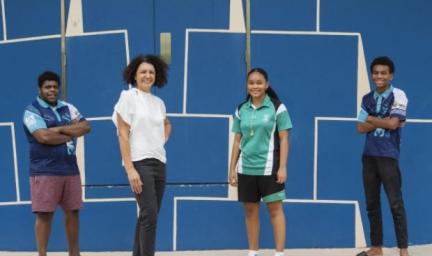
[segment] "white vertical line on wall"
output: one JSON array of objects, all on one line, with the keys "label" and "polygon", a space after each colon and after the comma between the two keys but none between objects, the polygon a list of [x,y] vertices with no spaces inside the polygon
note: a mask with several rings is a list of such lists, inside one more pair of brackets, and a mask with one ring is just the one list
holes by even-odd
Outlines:
[{"label": "white vertical line on wall", "polygon": [[178,198],[174,197],[173,216],[173,251],[176,251],[177,249],[177,199]]},{"label": "white vertical line on wall", "polygon": [[364,48],[363,46],[361,34],[359,34],[358,37],[358,54],[357,75],[357,110],[356,115],[360,112],[361,106],[362,96],[369,92],[370,92],[370,86],[368,77],[367,66],[365,58]]},{"label": "white vertical line on wall", "polygon": [[355,206],[355,247],[357,248],[366,247],[366,242],[364,230],[358,201],[356,201]]},{"label": "white vertical line on wall", "polygon": [[[13,202],[19,204],[22,202],[21,199],[19,185],[19,181],[18,164],[17,157],[16,142],[15,127],[13,122],[0,122],[0,127],[5,126],[9,126],[11,130],[12,154],[13,152],[14,178],[15,184],[16,198],[16,202]],[[4,205],[2,204],[0,204],[0,205]]]},{"label": "white vertical line on wall", "polygon": [[67,61],[66,39],[65,12],[66,11],[65,4],[65,0],[60,0],[60,36],[61,34],[60,43],[60,50],[61,72],[61,81],[60,86],[61,84],[60,91],[61,99],[65,101],[67,100],[67,67],[66,69]]},{"label": "white vertical line on wall", "polygon": [[319,117],[315,117],[314,120],[314,146],[313,173],[313,200],[317,200],[317,174],[318,170],[317,166],[318,156],[318,127]]},{"label": "white vertical line on wall", "polygon": [[1,0],[0,4],[2,5],[0,7],[2,12],[2,17],[3,33],[3,40],[6,41],[7,39],[7,31],[6,20],[5,9],[5,5],[4,0]]},{"label": "white vertical line on wall", "polygon": [[243,4],[242,0],[230,0],[230,15],[229,26],[229,30],[233,32],[240,32],[245,33],[245,21],[243,8]]},{"label": "white vertical line on wall", "polygon": [[313,166],[313,200],[318,200],[317,194],[318,180],[318,153],[319,133],[319,121],[345,121],[343,122],[350,121],[356,121],[356,118],[334,117],[315,117],[314,120],[314,145]]},{"label": "white vertical line on wall", "polygon": [[185,114],[187,113],[187,88],[188,70],[188,57],[189,33],[189,29],[186,29],[185,34],[185,45],[184,64],[184,70],[183,95],[183,108],[182,113]]},{"label": "white vertical line on wall", "polygon": [[317,0],[316,11],[316,31],[319,32],[320,32],[320,0]]},{"label": "white vertical line on wall", "polygon": [[80,171],[81,183],[83,187],[82,192],[82,198],[84,201],[86,197],[85,195],[86,189],[85,184],[86,186],[86,180],[85,163],[85,159],[84,136],[82,136],[77,138],[77,145],[76,152],[77,162],[79,170]]},{"label": "white vertical line on wall", "polygon": [[126,30],[124,30],[125,43],[126,59],[126,63],[125,67],[128,63],[129,65],[130,59],[129,46],[128,31]]},{"label": "white vertical line on wall", "polygon": [[84,30],[83,29],[83,18],[82,5],[82,1],[80,0],[71,0],[70,2],[68,16],[67,22],[66,33],[67,36],[83,34]]},{"label": "white vertical line on wall", "polygon": [[251,68],[251,0],[246,0],[245,7],[245,11],[246,15],[245,20],[246,25],[245,30],[245,55],[246,73],[248,73]]},{"label": "white vertical line on wall", "polygon": [[204,32],[215,33],[230,33],[231,31],[224,29],[186,29],[185,32],[185,44],[184,65],[184,71],[183,92],[183,107],[182,114],[186,114],[187,112],[187,100],[188,86],[187,88],[188,80],[188,64],[189,38],[190,32],[201,32],[206,33]]},{"label": "white vertical line on wall", "polygon": [[19,185],[18,163],[17,159],[16,142],[15,130],[14,123],[11,123],[11,131],[13,155],[14,169],[16,194],[17,202],[19,202],[21,201]]},{"label": "white vertical line on wall", "polygon": [[[231,132],[233,124],[233,118],[231,115],[229,118],[229,129],[228,133],[229,135],[229,139],[228,144],[229,142],[228,149],[228,183],[229,181],[229,177],[230,167],[231,157],[232,147],[235,135],[233,132]],[[236,187],[233,186],[229,184],[228,187],[228,198],[233,200],[237,200],[238,196]]]}]

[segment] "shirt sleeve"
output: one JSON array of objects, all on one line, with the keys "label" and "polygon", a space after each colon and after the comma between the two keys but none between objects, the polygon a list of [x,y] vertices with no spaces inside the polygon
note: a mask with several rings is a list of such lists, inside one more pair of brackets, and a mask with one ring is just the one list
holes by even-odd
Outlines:
[{"label": "shirt sleeve", "polygon": [[358,122],[366,122],[367,118],[369,114],[367,112],[363,107],[363,105],[359,113],[357,118]]},{"label": "shirt sleeve", "polygon": [[67,103],[67,105],[69,109],[71,117],[71,122],[72,120],[76,120],[80,121],[85,120],[85,119],[81,113],[80,113],[76,107],[69,103]]},{"label": "shirt sleeve", "polygon": [[278,131],[287,130],[291,129],[293,127],[291,119],[289,114],[284,104],[280,104],[276,112],[276,117],[277,129]]},{"label": "shirt sleeve", "polygon": [[361,103],[361,108],[357,117],[357,121],[360,122],[366,122],[367,118],[369,114],[368,110],[367,112],[367,106],[366,108],[365,101],[366,96],[367,95],[363,96]]},{"label": "shirt sleeve", "polygon": [[233,123],[232,132],[237,133],[241,133],[241,129],[240,125],[241,121],[239,113],[239,108],[237,108],[234,115],[233,119]]},{"label": "shirt sleeve", "polygon": [[160,99],[161,103],[161,111],[165,121],[166,117],[167,119],[166,108],[166,107],[163,101],[161,100]]},{"label": "shirt sleeve", "polygon": [[117,126],[117,113],[121,116],[124,121],[129,125],[131,125],[132,121],[132,108],[131,104],[133,104],[133,102],[128,91],[122,91],[122,92],[118,101],[115,105],[113,114],[112,119],[115,125]]},{"label": "shirt sleeve", "polygon": [[401,121],[405,121],[406,119],[406,114],[408,102],[408,100],[405,94],[402,90],[395,90],[394,93],[394,100],[390,113],[390,117],[398,117]]},{"label": "shirt sleeve", "polygon": [[30,133],[32,133],[37,130],[47,128],[45,121],[40,115],[40,114],[36,109],[32,110],[30,109],[26,109],[28,110],[25,110],[23,118],[23,123]]}]

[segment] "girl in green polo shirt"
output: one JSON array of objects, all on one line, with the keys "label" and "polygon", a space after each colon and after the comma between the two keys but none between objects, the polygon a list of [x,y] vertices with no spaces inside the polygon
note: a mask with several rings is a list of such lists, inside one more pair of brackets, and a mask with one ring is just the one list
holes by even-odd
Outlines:
[{"label": "girl in green polo shirt", "polygon": [[249,247],[249,256],[257,256],[259,247],[259,209],[261,199],[266,203],[273,227],[276,247],[275,256],[282,256],[284,252],[285,236],[285,219],[282,202],[285,198],[284,183],[287,177],[286,168],[288,153],[288,132],[292,127],[291,119],[285,106],[279,100],[277,95],[269,85],[267,72],[260,68],[254,68],[247,74],[247,87],[248,95],[246,101],[240,104],[236,109],[232,131],[235,133],[231,156],[229,180],[230,184],[238,187],[238,198],[244,205]]}]

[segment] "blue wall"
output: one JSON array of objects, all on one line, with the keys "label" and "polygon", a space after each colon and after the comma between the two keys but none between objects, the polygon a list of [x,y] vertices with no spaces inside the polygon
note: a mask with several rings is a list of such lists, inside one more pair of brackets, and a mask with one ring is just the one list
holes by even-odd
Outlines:
[{"label": "blue wall", "polygon": [[[167,145],[168,163],[168,184],[159,220],[157,250],[185,250],[247,248],[241,203],[228,200],[227,174],[229,149],[229,118],[236,106],[245,97],[245,33],[230,30],[230,0],[82,0],[83,34],[67,38],[68,99],[92,122],[92,132],[85,137],[85,183],[86,202],[82,214],[81,242],[83,251],[131,250],[136,209],[121,163],[114,126],[108,119],[121,91],[128,87],[121,82],[121,73],[128,60],[139,53],[159,53],[159,33],[170,32],[172,36],[172,60],[167,87],[153,91],[164,100],[173,125],[173,134]],[[359,238],[355,236],[355,206],[351,202],[359,202],[367,243],[369,231],[363,196],[360,159],[364,138],[356,133],[357,85],[358,67],[360,34],[367,63],[378,55],[390,55],[396,63],[394,85],[406,91],[409,99],[408,118],[415,119],[404,128],[401,157],[403,188],[408,216],[410,244],[432,244],[432,208],[428,201],[430,193],[432,140],[430,119],[432,91],[428,82],[428,74],[432,67],[431,49],[432,35],[430,31],[432,2],[426,0],[398,1],[391,0],[373,1],[320,0],[319,25],[320,32],[339,32],[310,34],[317,31],[317,0],[252,0],[252,66],[261,66],[269,72],[270,81],[289,110],[294,126],[290,138],[291,143],[286,189],[289,200],[284,205],[287,217],[287,248],[354,247]],[[60,72],[59,1],[4,0],[6,31],[0,18],[0,224],[0,250],[35,250],[33,230],[34,216],[31,212],[28,178],[28,146],[22,130],[22,112],[37,94],[36,77],[45,69]],[[59,210],[55,217],[50,250],[66,250],[66,241],[63,230],[62,214]],[[383,196],[385,246],[396,246],[388,204]],[[263,206],[261,244],[265,248],[274,248],[267,212]],[[314,146],[317,153],[316,187],[314,187]],[[317,139],[314,126],[316,117],[334,117],[318,122]],[[183,106],[185,84],[187,88],[186,106]],[[16,151],[14,152],[12,131],[14,127]],[[20,201],[16,190],[16,179],[18,183]],[[38,38],[46,35],[58,35],[48,38]],[[15,152],[17,157],[17,167],[13,160]],[[15,178],[15,166],[19,174]]]}]

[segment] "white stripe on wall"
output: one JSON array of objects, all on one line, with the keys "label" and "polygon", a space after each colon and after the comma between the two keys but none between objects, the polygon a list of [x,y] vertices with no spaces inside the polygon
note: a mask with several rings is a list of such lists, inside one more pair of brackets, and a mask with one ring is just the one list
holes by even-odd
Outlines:
[{"label": "white stripe on wall", "polygon": [[70,1],[69,10],[67,23],[66,30],[66,36],[76,35],[80,35],[84,33],[83,26],[83,20],[82,1],[80,0],[72,0]]},{"label": "white stripe on wall", "polygon": [[1,0],[0,4],[0,8],[2,13],[2,18],[3,34],[3,40],[6,41],[7,39],[7,29],[6,22],[5,5],[4,0]]},{"label": "white stripe on wall", "polygon": [[230,0],[230,12],[229,29],[230,31],[235,32],[245,33],[245,21],[243,8],[243,4],[242,0]]}]

